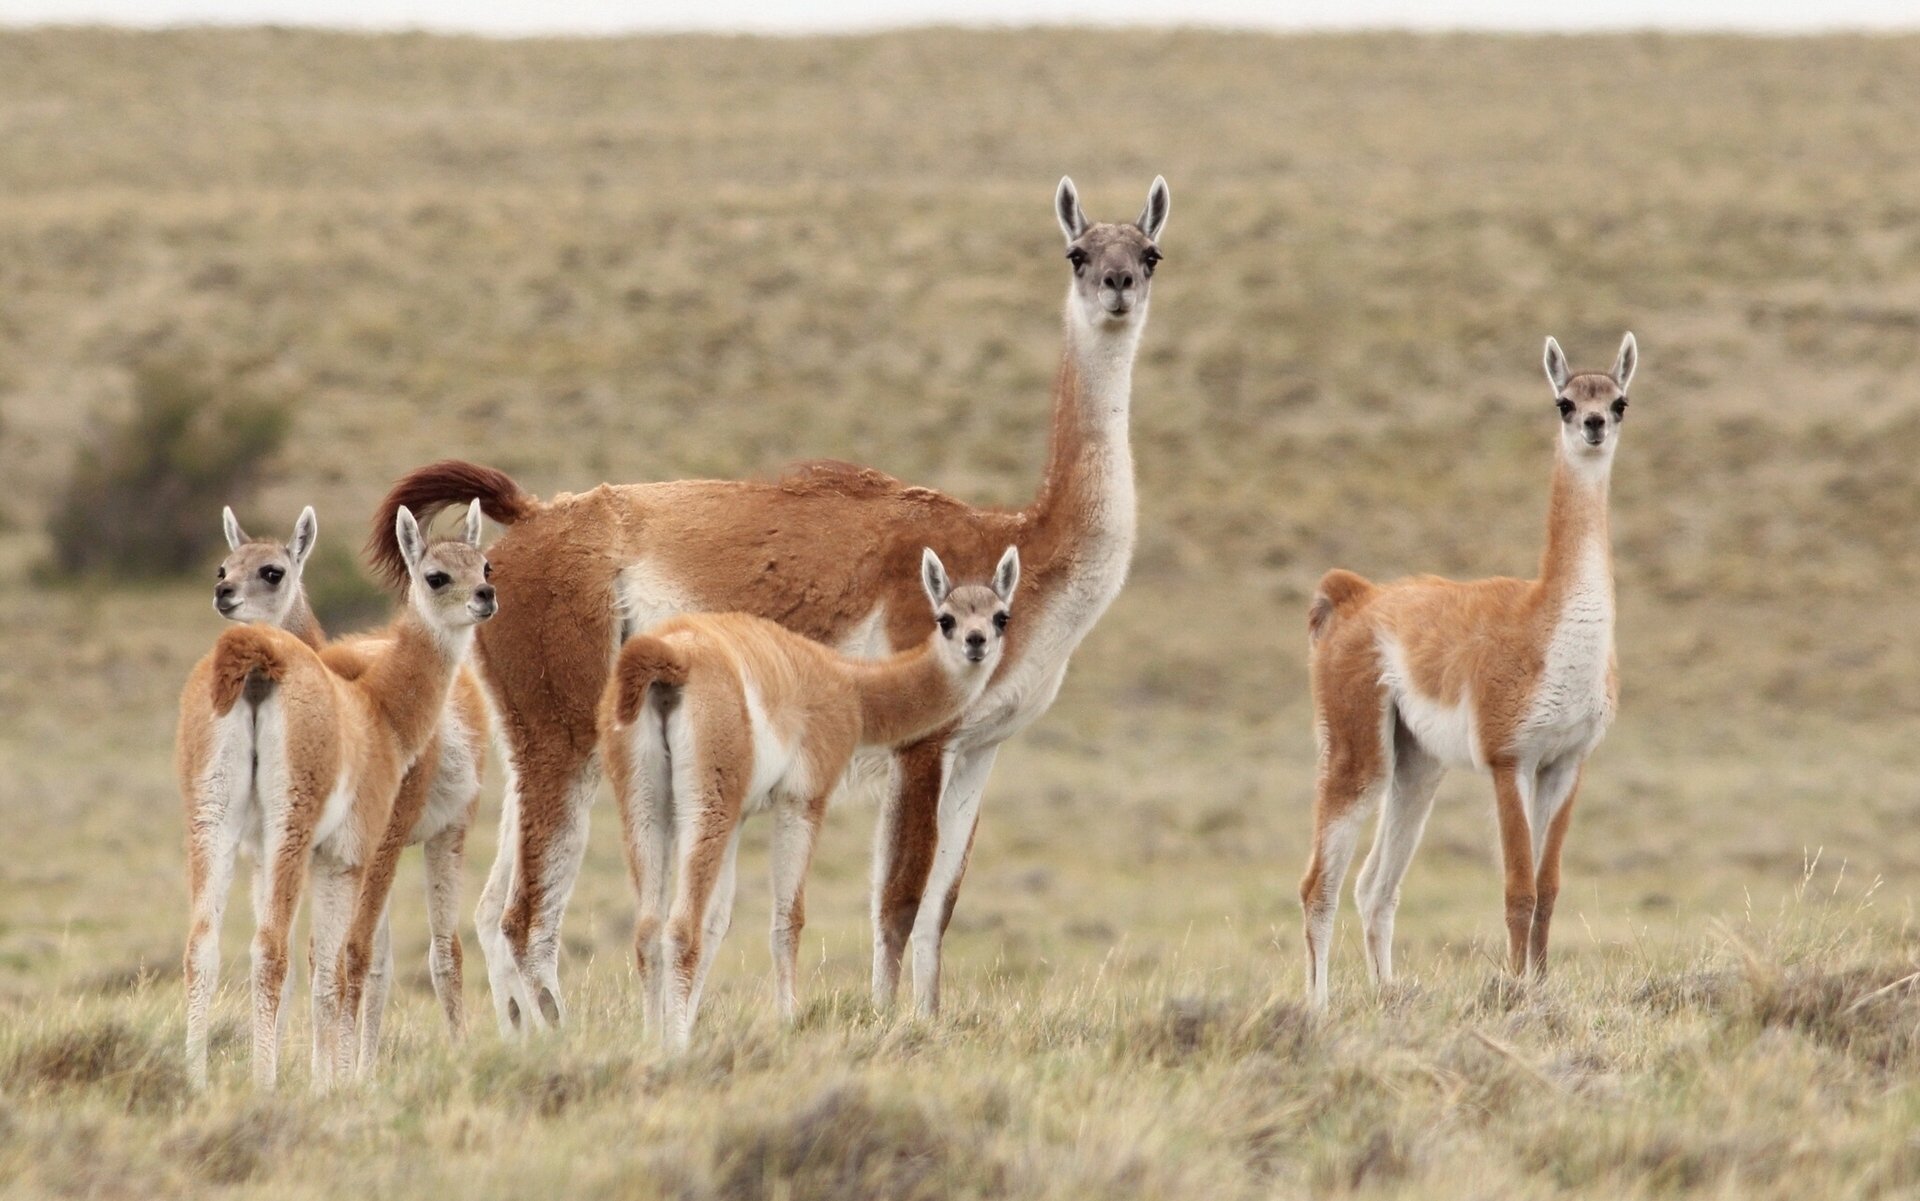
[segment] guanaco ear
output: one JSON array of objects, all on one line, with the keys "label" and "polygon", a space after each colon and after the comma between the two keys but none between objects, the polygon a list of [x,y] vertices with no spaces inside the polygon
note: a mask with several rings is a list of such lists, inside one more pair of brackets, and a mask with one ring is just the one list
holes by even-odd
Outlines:
[{"label": "guanaco ear", "polygon": [[1089,228],[1089,223],[1080,206],[1074,184],[1069,177],[1063,176],[1057,188],[1055,203],[1057,218],[1069,245],[1078,240]]},{"label": "guanaco ear", "polygon": [[1637,343],[1632,332],[1627,332],[1623,339],[1611,375],[1623,394],[1627,391],[1632,377],[1637,367]]},{"label": "guanaco ear", "polygon": [[410,573],[417,573],[426,549],[425,540],[414,516],[407,507],[401,505],[396,515],[395,526],[397,544]]},{"label": "guanaco ear", "polygon": [[476,498],[471,501],[466,515],[463,533],[464,539],[469,545],[478,548],[482,532],[482,508],[480,499]]},{"label": "guanaco ear", "polygon": [[1170,193],[1163,176],[1156,176],[1150,190],[1146,205],[1136,223],[1149,240],[1157,242],[1166,222],[1170,205]]},{"label": "guanaco ear", "polygon": [[1550,336],[1546,340],[1544,359],[1545,371],[1556,394],[1564,390],[1571,378],[1571,373],[1564,353],[1555,339]]},{"label": "guanaco ear", "polygon": [[1020,577],[1020,562],[1017,546],[1010,546],[1004,552],[995,569],[992,582],[992,589],[1004,605],[1010,605]]},{"label": "guanaco ear", "polygon": [[951,590],[944,566],[935,552],[930,548],[923,548],[921,570],[923,586],[933,607],[937,611],[947,598]]},{"label": "guanaco ear", "polygon": [[249,539],[239,524],[233,510],[229,506],[222,509],[222,528],[230,549],[236,549]]},{"label": "guanaco ear", "polygon": [[305,507],[297,519],[291,540],[286,546],[296,571],[303,567],[317,540],[317,518],[314,508],[310,505]]}]

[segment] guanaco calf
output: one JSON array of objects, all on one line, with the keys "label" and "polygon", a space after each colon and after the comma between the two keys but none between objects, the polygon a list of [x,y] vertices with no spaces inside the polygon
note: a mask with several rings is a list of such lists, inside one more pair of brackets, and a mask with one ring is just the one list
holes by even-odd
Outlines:
[{"label": "guanaco calf", "polygon": [[1608,517],[1609,480],[1638,350],[1629,332],[1610,373],[1572,373],[1556,340],[1546,342],[1545,363],[1559,422],[1545,553],[1537,580],[1498,578],[1463,583],[1425,576],[1378,586],[1341,569],[1323,577],[1309,611],[1310,669],[1319,757],[1312,854],[1302,884],[1309,1002],[1323,1008],[1328,1000],[1327,961],[1340,884],[1369,811],[1382,804],[1375,842],[1355,884],[1370,974],[1381,985],[1392,978],[1391,941],[1401,885],[1423,831],[1440,777],[1447,766],[1467,766],[1493,774],[1503,864],[1510,967],[1515,973],[1544,971],[1549,927],[1559,887],[1559,859],[1584,761],[1602,738],[1616,711],[1614,596]]},{"label": "guanaco calf", "polygon": [[[940,731],[980,696],[999,663],[1019,571],[1018,549],[1008,546],[987,585],[952,586],[937,554],[923,549],[920,579],[934,610],[935,629],[920,645],[877,661],[852,659],[763,618],[737,613],[674,616],[624,644],[604,693],[600,715],[603,749],[620,806],[629,865],[640,903],[635,944],[648,1025],[671,1050],[687,1046],[712,958],[731,921],[739,822],[746,812],[771,809],[772,944],[777,1007],[789,1021],[797,1014],[796,959],[804,917],[804,882],[825,808],[857,749],[909,743]],[[676,859],[678,884],[663,922]]]},{"label": "guanaco calf", "polygon": [[[218,936],[238,853],[244,844],[255,857],[252,987],[253,1076],[258,1088],[275,1084],[291,922],[316,851],[330,862],[355,866],[317,879],[313,897],[314,957],[317,964],[337,963],[360,872],[383,836],[402,776],[434,734],[456,671],[470,649],[474,627],[492,616],[497,605],[485,558],[478,550],[481,514],[477,504],[469,507],[464,538],[428,544],[410,511],[396,514],[396,532],[409,574],[408,608],[391,627],[384,652],[369,657],[357,678],[347,679],[329,668],[313,648],[285,630],[258,624],[228,630],[194,669],[182,694],[175,765],[186,806],[191,923],[185,958],[188,1074],[194,1087],[206,1086],[209,1013],[219,965]],[[353,975],[349,964],[334,988],[324,989],[316,1005],[316,1039],[339,1039],[336,1016],[353,1012],[344,1002]],[[342,1063],[337,1053],[321,1059],[315,1084],[325,1084]]]},{"label": "guanaco calf", "polygon": [[[430,979],[449,1029],[457,1039],[464,1031],[462,951],[457,922],[465,841],[477,808],[489,721],[484,693],[470,664],[461,666],[434,735],[401,782],[385,836],[359,887],[378,926],[369,932],[361,919],[347,937],[359,957],[369,960],[361,1018],[359,1060],[363,1071],[372,1064],[393,972],[390,930],[385,902],[400,845],[422,844],[426,881]],[[330,641],[311,607],[303,583],[303,570],[317,540],[317,520],[310,506],[301,513],[289,542],[247,536],[230,507],[222,511],[222,528],[230,549],[216,575],[213,606],[222,617],[241,623],[262,622],[288,631],[319,652],[323,661],[337,673],[353,679],[389,647],[384,631]],[[333,984],[337,963],[312,961],[315,1007]],[[315,871],[326,874],[350,869],[320,858]]]}]

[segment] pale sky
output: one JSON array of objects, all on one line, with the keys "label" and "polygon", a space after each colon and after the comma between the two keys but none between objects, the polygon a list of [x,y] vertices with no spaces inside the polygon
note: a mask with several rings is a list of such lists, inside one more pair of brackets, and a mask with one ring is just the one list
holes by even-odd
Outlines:
[{"label": "pale sky", "polygon": [[1274,29],[1378,28],[1560,30],[1640,28],[1799,31],[1830,29],[1920,29],[1920,0],[1467,0],[1199,0],[1178,4],[1141,0],[737,0],[326,0],[0,0],[0,24],[93,23],[152,26],[188,23],[288,24],[377,29],[414,28],[502,35],[549,33],[601,34],[632,31],[712,30],[798,33],[861,30],[925,24],[1010,24],[1217,25]]}]

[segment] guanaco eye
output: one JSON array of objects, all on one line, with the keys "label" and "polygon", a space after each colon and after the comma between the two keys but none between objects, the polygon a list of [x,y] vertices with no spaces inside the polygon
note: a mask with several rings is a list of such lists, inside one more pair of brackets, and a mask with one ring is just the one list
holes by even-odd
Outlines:
[{"label": "guanaco eye", "polygon": [[1571,400],[1564,398],[1559,398],[1556,405],[1563,420],[1570,418],[1573,414],[1575,410],[1575,405]]},{"label": "guanaco eye", "polygon": [[1007,627],[1010,618],[1010,614],[1005,611],[1000,611],[995,613],[992,620],[997,631],[1004,632]]},{"label": "guanaco eye", "polygon": [[951,637],[956,627],[957,622],[954,616],[950,614],[941,614],[938,619],[939,628],[945,636]]},{"label": "guanaco eye", "polygon": [[1069,250],[1066,256],[1072,265],[1077,276],[1083,271],[1089,260],[1088,254],[1077,246]]},{"label": "guanaco eye", "polygon": [[225,580],[227,573],[225,567],[223,566],[217,569],[216,580]]},{"label": "guanaco eye", "polygon": [[1143,269],[1146,276],[1151,278],[1157,265],[1164,257],[1155,248],[1150,248],[1143,254]]},{"label": "guanaco eye", "polygon": [[428,574],[424,577],[425,582],[432,590],[440,590],[452,581],[447,573],[436,571]]},{"label": "guanaco eye", "polygon": [[1622,397],[1615,400],[1611,407],[1612,414],[1616,420],[1623,420],[1625,412],[1628,406],[1627,398]]},{"label": "guanaco eye", "polygon": [[276,566],[267,566],[260,569],[259,577],[271,585],[276,585],[281,581],[285,574],[284,570]]},{"label": "guanaco eye", "polygon": [[492,570],[490,562],[483,562],[483,578],[490,580],[492,575]]}]

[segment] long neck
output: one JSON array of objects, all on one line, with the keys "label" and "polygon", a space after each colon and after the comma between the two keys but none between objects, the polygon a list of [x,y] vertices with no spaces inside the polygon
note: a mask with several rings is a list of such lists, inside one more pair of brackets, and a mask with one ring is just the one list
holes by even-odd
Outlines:
[{"label": "long neck", "polygon": [[[859,697],[861,716],[861,745],[880,746],[911,742],[932,733],[955,719],[978,694],[979,688],[968,689],[942,665],[931,638],[917,646],[877,661],[849,660],[846,667]],[[988,673],[984,668],[976,673],[983,684]]]},{"label": "long neck", "polygon": [[1042,483],[1027,513],[1043,543],[1056,540],[1069,543],[1088,536],[1118,535],[1130,548],[1134,522],[1133,470],[1129,440],[1132,370],[1146,314],[1143,308],[1123,330],[1111,331],[1087,326],[1070,294],[1066,322],[1066,343],[1056,381],[1048,460]]},{"label": "long neck", "polygon": [[1550,495],[1547,540],[1540,571],[1540,587],[1557,599],[1590,582],[1585,576],[1596,568],[1605,574],[1604,588],[1610,598],[1612,589],[1612,576],[1608,503],[1612,454],[1574,459],[1562,442],[1557,455]]},{"label": "long neck", "polygon": [[296,589],[294,602],[280,624],[281,628],[294,635],[310,647],[317,649],[326,642],[327,636],[323,627],[314,614],[303,586]]},{"label": "long neck", "polygon": [[474,637],[471,626],[452,631],[433,627],[408,606],[390,627],[391,639],[388,647],[356,682],[378,712],[405,757],[411,759],[428,741],[444,708],[454,674],[465,657]]}]

